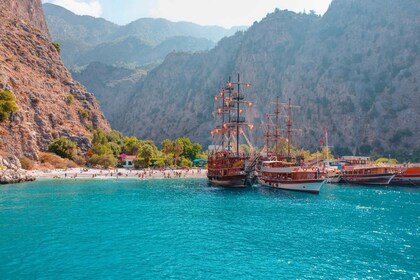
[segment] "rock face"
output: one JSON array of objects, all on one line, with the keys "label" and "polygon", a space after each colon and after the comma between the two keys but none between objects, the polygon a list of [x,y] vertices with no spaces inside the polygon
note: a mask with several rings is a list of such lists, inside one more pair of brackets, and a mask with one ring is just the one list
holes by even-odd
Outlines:
[{"label": "rock face", "polygon": [[[100,100],[102,111],[108,119],[118,120],[121,115],[120,106],[127,106],[126,102],[126,96],[130,94],[138,81],[146,75],[146,71],[139,69],[129,69],[106,65],[98,62],[89,64],[83,71],[76,73],[72,73],[72,76],[77,80],[83,84],[89,84],[89,91],[95,92],[95,97]],[[115,125],[111,122],[110,122],[111,126]]]},{"label": "rock face", "polygon": [[27,24],[29,24],[35,28],[42,32],[49,38],[49,34],[42,7],[39,3],[41,1],[35,0],[2,0],[0,3],[0,8],[2,12],[12,11],[16,18],[20,19]]},{"label": "rock face", "polygon": [[31,181],[35,180],[35,178],[27,173],[27,171],[23,170],[21,166],[20,162],[18,158],[14,156],[1,156],[0,154],[0,184],[18,183],[22,182]]},{"label": "rock face", "polygon": [[[252,82],[250,98],[254,101],[255,114],[249,116],[254,123],[259,124],[265,120],[265,113],[271,112],[270,101],[274,101],[277,94],[284,103],[290,98],[292,103],[301,107],[299,111],[294,111],[294,127],[302,129],[302,135],[294,136],[293,143],[311,150],[317,149],[325,127],[329,132],[329,141],[336,155],[350,154],[388,156],[414,161],[420,160],[420,103],[419,99],[420,81],[420,34],[419,23],[420,5],[418,0],[395,1],[391,0],[335,0],[323,17],[277,10],[244,32],[239,32],[231,37],[222,39],[214,49],[199,54],[173,53],[167,56],[164,63],[154,69],[136,83],[130,94],[119,97],[120,105],[112,111],[109,118],[114,128],[126,134],[157,141],[186,136],[205,145],[212,141],[209,133],[212,123],[213,97],[228,77],[241,73],[241,80]],[[263,137],[254,128],[256,139]],[[85,80],[87,88],[91,88],[90,82]],[[98,80],[92,75],[90,80]],[[113,90],[118,91],[117,84]]]},{"label": "rock face", "polygon": [[0,7],[3,11],[0,15],[0,91],[7,90],[14,94],[19,108],[17,112],[11,114],[9,120],[0,124],[0,150],[18,156],[26,156],[36,160],[38,151],[47,149],[53,139],[63,136],[75,141],[83,150],[89,147],[92,135],[91,131],[95,128],[110,129],[93,95],[87,92],[83,86],[73,80],[70,74],[61,61],[59,52],[50,40],[48,30],[42,13],[41,0],[11,1],[12,0],[0,1]]}]

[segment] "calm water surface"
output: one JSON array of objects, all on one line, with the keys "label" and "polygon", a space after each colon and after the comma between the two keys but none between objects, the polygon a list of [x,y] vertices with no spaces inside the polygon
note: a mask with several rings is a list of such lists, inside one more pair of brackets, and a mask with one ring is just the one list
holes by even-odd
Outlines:
[{"label": "calm water surface", "polygon": [[420,190],[407,188],[371,188],[327,185],[316,195],[261,188],[234,190],[207,187],[207,180],[112,181],[60,181],[48,180],[16,185],[0,186],[0,279],[264,279],[325,278],[418,279],[420,275]]}]

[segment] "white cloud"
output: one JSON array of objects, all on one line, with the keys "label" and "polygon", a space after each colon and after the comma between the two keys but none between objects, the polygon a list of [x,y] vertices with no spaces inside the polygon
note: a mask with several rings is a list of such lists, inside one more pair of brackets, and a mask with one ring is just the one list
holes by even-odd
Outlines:
[{"label": "white cloud", "polygon": [[154,6],[149,12],[151,17],[160,17],[175,21],[189,21],[205,25],[222,25],[227,27],[237,25],[251,25],[254,21],[258,21],[265,17],[269,13],[273,12],[277,8],[282,9],[286,9],[298,12],[313,10],[318,14],[322,14],[326,11],[331,0],[261,0],[257,1],[253,0],[171,0],[155,0]]},{"label": "white cloud", "polygon": [[102,13],[102,8],[100,3],[99,0],[86,1],[76,0],[48,0],[42,2],[46,2],[61,6],[71,11],[76,14],[81,15],[89,15],[95,17],[100,17]]},{"label": "white cloud", "polygon": [[259,21],[277,8],[300,12],[313,10],[318,14],[324,14],[332,0],[41,0],[44,2],[49,2],[63,7],[79,15],[89,15],[97,17],[101,16],[118,24],[125,24],[143,17],[164,18],[173,21],[187,21],[197,23],[203,25],[217,25],[227,27],[242,25],[251,25],[255,21]]}]

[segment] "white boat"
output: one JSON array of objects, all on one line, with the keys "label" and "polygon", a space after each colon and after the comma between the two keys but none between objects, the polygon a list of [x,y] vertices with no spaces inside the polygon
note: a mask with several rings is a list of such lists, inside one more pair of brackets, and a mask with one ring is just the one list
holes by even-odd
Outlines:
[{"label": "white boat", "polygon": [[263,161],[261,165],[260,174],[258,179],[260,184],[270,187],[280,189],[313,193],[318,194],[321,188],[326,182],[325,178],[320,176],[319,169],[311,168],[306,169],[302,167],[292,166],[292,163],[281,161]]}]

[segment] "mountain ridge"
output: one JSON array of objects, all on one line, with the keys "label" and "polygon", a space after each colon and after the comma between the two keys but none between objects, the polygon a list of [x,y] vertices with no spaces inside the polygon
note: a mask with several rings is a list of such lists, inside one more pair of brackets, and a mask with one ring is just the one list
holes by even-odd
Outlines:
[{"label": "mountain ridge", "polygon": [[[97,62],[128,67],[137,67],[152,64],[161,63],[167,54],[172,50],[191,51],[201,51],[211,49],[219,39],[232,34],[242,27],[233,27],[229,29],[216,26],[203,26],[188,22],[174,22],[159,18],[142,18],[123,26],[117,25],[101,18],[96,18],[89,16],[79,16],[64,8],[47,2],[43,6],[52,37],[62,45],[62,57],[66,65],[71,68],[75,68],[86,65],[92,62]],[[181,43],[173,40],[182,37],[188,42]],[[130,48],[128,53],[123,52],[126,48]],[[112,53],[120,49],[116,56]],[[163,45],[168,46],[165,51]],[[126,44],[127,40],[131,44]]]}]

